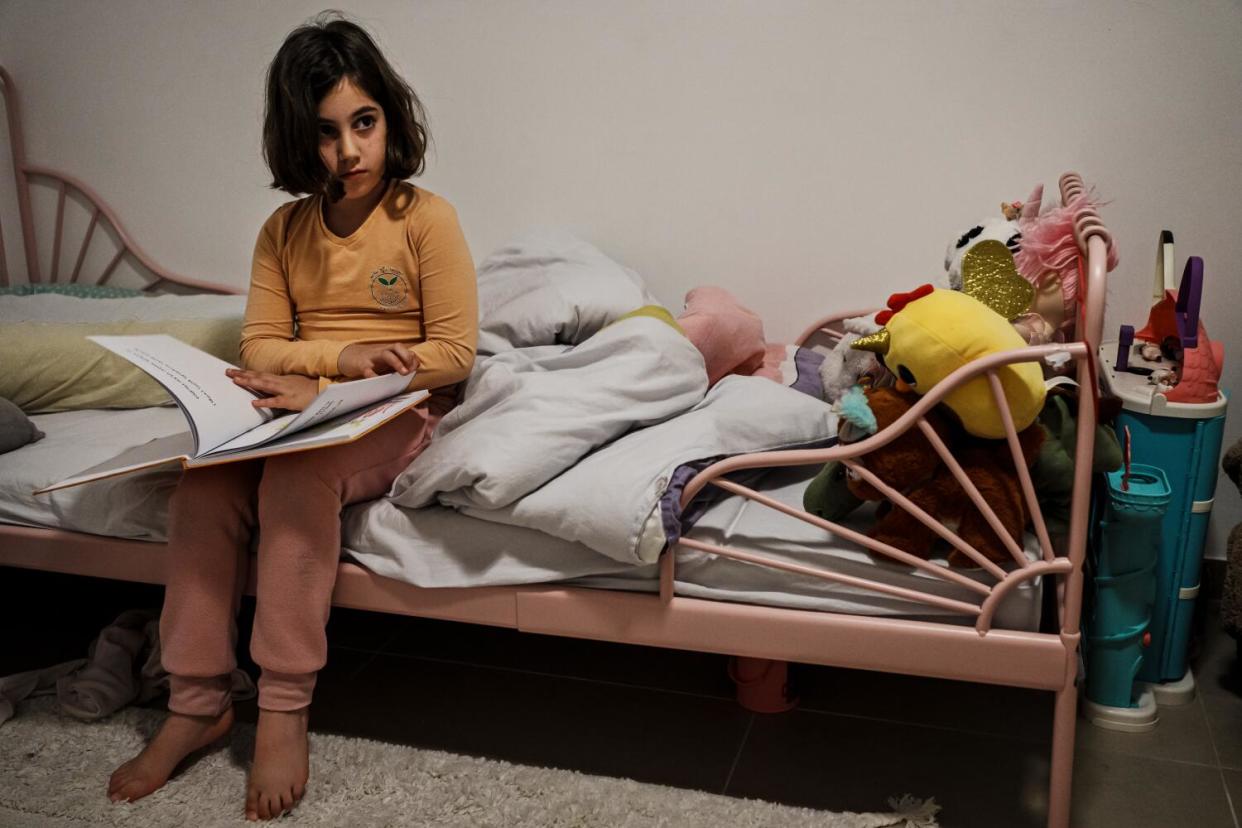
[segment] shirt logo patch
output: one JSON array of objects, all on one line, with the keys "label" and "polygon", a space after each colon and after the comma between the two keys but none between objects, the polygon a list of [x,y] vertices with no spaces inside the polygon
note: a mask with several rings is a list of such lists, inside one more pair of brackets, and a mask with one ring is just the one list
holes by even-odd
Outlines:
[{"label": "shirt logo patch", "polygon": [[405,305],[409,289],[408,281],[401,272],[393,268],[382,266],[372,273],[370,277],[370,291],[375,302],[385,309],[395,309]]}]

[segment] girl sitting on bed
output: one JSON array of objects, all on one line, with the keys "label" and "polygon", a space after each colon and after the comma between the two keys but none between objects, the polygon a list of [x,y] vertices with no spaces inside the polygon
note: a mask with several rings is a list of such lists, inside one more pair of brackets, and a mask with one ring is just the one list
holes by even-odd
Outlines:
[{"label": "girl sitting on bed", "polygon": [[264,224],[257,240],[241,345],[244,369],[227,372],[237,384],[264,396],[253,404],[258,408],[300,410],[328,383],[395,371],[415,374],[410,389],[436,389],[424,403],[352,444],[195,470],[185,474],[170,503],[166,596],[161,621],[163,664],[170,674],[169,715],[153,741],[110,777],[110,799],[135,801],[161,787],[184,757],[226,735],[234,721],[230,695],[240,595],[248,577],[250,538],[258,530],[256,613],[249,651],[261,670],[256,745],[244,805],[248,819],[271,819],[295,807],[308,783],[308,710],[317,673],[327,661],[326,626],[340,553],[340,514],[342,506],[383,496],[397,475],[424,449],[472,365],[477,335],[477,297],[473,263],[453,208],[443,199],[404,181],[423,170],[427,134],[420,102],[362,29],[344,19],[321,18],[290,33],[268,69],[263,151],[277,188],[305,198],[282,205]]}]

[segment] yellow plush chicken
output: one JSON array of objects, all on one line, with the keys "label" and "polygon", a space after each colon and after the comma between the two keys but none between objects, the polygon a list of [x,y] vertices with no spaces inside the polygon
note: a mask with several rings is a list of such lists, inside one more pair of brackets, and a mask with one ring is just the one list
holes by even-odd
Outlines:
[{"label": "yellow plush chicken", "polygon": [[[853,347],[878,353],[889,370],[903,383],[920,395],[928,392],[952,372],[972,361],[998,352],[1026,347],[1026,343],[1008,322],[1028,309],[1033,298],[1033,287],[1016,273],[1011,252],[1001,242],[989,241],[978,244],[968,252],[962,262],[963,290],[934,289],[928,284],[908,294],[897,294],[889,299],[890,309],[879,313],[875,320],[886,327],[853,343]],[[979,376],[951,391],[944,400],[970,434],[985,438],[1004,438],[1004,427],[986,376]],[[1019,362],[996,369],[1018,432],[1034,422],[1044,403],[1045,388],[1042,370],[1036,362]]]}]

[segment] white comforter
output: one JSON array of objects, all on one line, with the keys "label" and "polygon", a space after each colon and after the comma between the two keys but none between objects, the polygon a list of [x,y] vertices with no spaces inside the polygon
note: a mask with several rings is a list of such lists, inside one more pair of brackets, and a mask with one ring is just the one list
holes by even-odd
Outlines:
[{"label": "white comforter", "polygon": [[638,277],[576,238],[545,233],[506,247],[480,267],[481,349],[462,404],[443,419],[432,444],[394,483],[389,498],[401,507],[416,508],[438,503],[484,520],[534,529],[586,546],[621,563],[654,562],[665,542],[667,528],[659,505],[673,472],[684,462],[777,448],[821,444],[835,434],[835,418],[823,401],[767,379],[730,376],[708,391],[704,361],[694,345],[672,326],[648,317],[616,318],[652,300]]},{"label": "white comforter", "polygon": [[436,502],[463,509],[493,510],[506,507],[550,481],[591,452],[634,429],[656,424],[686,411],[702,400],[707,389],[707,375],[701,354],[685,336],[666,323],[649,317],[631,317],[603,329],[578,345],[549,345],[520,348],[482,359],[472,373],[463,402],[442,419],[432,443],[396,481],[393,491],[396,502],[408,507],[421,507]]}]

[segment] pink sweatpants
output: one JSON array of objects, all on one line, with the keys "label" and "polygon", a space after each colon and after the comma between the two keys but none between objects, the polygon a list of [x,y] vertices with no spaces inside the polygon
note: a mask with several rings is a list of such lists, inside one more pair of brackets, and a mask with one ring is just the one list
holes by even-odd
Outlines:
[{"label": "pink sweatpants", "polygon": [[259,529],[255,620],[250,645],[251,657],[263,670],[258,684],[260,708],[278,711],[295,710],[309,705],[317,673],[325,665],[327,654],[326,625],[339,561],[342,506],[383,496],[395,478],[423,449],[452,401],[438,395],[353,443],[340,446],[192,470],[184,475],[171,500],[165,601],[160,624],[163,665],[170,674],[170,711],[188,715],[220,715],[230,704],[231,673],[235,667],[236,619],[250,564],[249,546],[253,530]]}]

